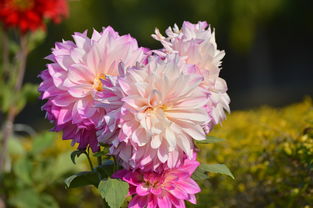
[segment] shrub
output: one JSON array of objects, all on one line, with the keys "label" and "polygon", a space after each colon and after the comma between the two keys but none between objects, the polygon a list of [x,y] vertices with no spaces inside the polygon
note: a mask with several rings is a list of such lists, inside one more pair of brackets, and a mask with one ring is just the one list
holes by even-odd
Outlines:
[{"label": "shrub", "polygon": [[287,207],[301,207],[310,208],[313,202],[313,111],[312,100],[308,98],[304,102],[280,109],[275,109],[268,107],[263,107],[257,110],[233,112],[223,124],[222,128],[218,127],[211,132],[210,135],[227,139],[222,143],[201,147],[201,151],[199,155],[202,160],[208,162],[212,161],[227,164],[236,177],[235,182],[223,176],[215,175],[209,180],[202,183],[203,192],[198,196],[200,204],[196,207],[239,207],[243,208],[260,207]]}]

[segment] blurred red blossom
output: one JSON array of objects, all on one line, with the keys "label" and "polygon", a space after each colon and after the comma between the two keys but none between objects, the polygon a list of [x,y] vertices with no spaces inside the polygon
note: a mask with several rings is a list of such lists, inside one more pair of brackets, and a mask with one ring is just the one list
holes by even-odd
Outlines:
[{"label": "blurred red blossom", "polygon": [[30,31],[36,31],[34,30],[45,28],[45,24],[44,19],[50,19],[56,23],[60,23],[62,19],[68,15],[68,5],[66,0],[0,0],[0,20],[6,28],[14,27],[19,29],[23,33]]}]

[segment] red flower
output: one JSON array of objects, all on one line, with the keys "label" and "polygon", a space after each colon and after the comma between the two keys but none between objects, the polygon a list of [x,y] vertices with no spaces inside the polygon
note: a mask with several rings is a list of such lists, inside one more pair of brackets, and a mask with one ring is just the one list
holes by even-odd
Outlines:
[{"label": "red flower", "polygon": [[9,28],[10,27],[14,27],[19,29],[23,33],[29,31],[33,31],[45,27],[44,19],[52,19],[55,23],[59,23],[62,19],[62,18],[67,16],[68,12],[68,6],[66,0],[0,0],[0,21],[2,21],[5,27]]}]

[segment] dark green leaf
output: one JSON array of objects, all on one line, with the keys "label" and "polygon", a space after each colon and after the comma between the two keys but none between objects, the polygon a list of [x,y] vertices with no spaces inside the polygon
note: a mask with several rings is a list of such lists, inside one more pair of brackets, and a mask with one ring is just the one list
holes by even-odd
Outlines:
[{"label": "dark green leaf", "polygon": [[100,178],[103,179],[110,177],[113,174],[114,170],[114,162],[111,160],[106,160],[104,161],[103,161],[102,165],[99,166],[95,168],[95,172],[96,171],[100,174]]},{"label": "dark green leaf", "polygon": [[202,169],[203,171],[208,172],[214,173],[218,173],[230,176],[233,180],[234,178],[234,176],[233,175],[226,165],[222,164],[201,164],[199,167],[200,171]]},{"label": "dark green leaf", "polygon": [[194,180],[201,181],[208,179],[208,175],[207,175],[206,171],[205,171],[199,167],[198,167],[193,174],[192,177]]},{"label": "dark green leaf", "polygon": [[96,172],[92,171],[84,171],[86,172],[81,172],[77,174],[71,176],[66,179],[65,178],[65,183],[67,188],[72,188],[84,186],[89,185],[93,185],[97,187],[99,183],[99,180],[98,175]]},{"label": "dark green leaf", "polygon": [[196,143],[201,144],[209,144],[221,142],[226,141],[223,139],[212,136],[206,136],[206,139],[205,140],[197,141],[196,142]]},{"label": "dark green leaf", "polygon": [[99,185],[98,188],[103,199],[105,199],[108,204],[111,208],[120,208],[123,203],[128,192],[129,186],[126,182],[117,179],[113,179],[109,178],[108,180],[104,181],[102,180]]},{"label": "dark green leaf", "polygon": [[71,155],[71,159],[74,164],[76,164],[75,160],[76,158],[77,157],[78,157],[83,153],[86,151],[78,150],[76,150],[72,152]]}]

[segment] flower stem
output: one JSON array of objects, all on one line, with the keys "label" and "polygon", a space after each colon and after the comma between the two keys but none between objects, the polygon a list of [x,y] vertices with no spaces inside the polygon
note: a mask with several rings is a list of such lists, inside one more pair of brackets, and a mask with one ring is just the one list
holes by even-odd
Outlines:
[{"label": "flower stem", "polygon": [[114,170],[112,171],[116,172],[118,168],[117,160],[116,160],[115,156],[113,156],[114,166]]},{"label": "flower stem", "polygon": [[102,157],[100,155],[99,157],[97,157],[98,165],[99,167],[102,163]]},{"label": "flower stem", "polygon": [[25,72],[26,64],[26,60],[28,52],[27,45],[28,44],[27,37],[26,35],[21,35],[20,42],[21,46],[21,50],[18,58],[21,60],[19,60],[20,64],[18,69],[18,73],[17,76],[18,76],[17,80],[15,84],[15,91],[20,91],[20,90],[22,86]]},{"label": "flower stem", "polygon": [[0,153],[0,172],[5,170],[5,160],[7,155],[7,151],[8,141],[11,136],[13,127],[13,123],[15,118],[15,114],[13,110],[11,109],[10,109],[7,115],[6,120],[4,126],[3,132],[3,136],[1,142],[1,146],[2,150]]},{"label": "flower stem", "polygon": [[[13,132],[13,125],[17,112],[15,106],[16,105],[10,105],[6,119],[3,131],[3,136],[1,142],[2,151],[0,153],[0,171],[4,170],[5,163],[5,159],[7,155],[7,151],[8,141],[11,136]],[[28,50],[27,49],[27,37],[24,35],[20,35],[20,45],[21,49],[18,58],[19,65],[17,73],[17,77],[14,88],[12,94],[14,94],[18,93],[21,89],[25,72],[26,62]],[[4,62],[9,61],[8,54],[9,53],[4,50],[7,50],[7,48],[3,47],[4,52],[5,52],[4,56],[8,56],[7,57],[3,57]]]},{"label": "flower stem", "polygon": [[91,169],[92,172],[94,168],[91,160],[89,155],[89,151],[87,152],[85,151],[84,153],[86,156]]}]

